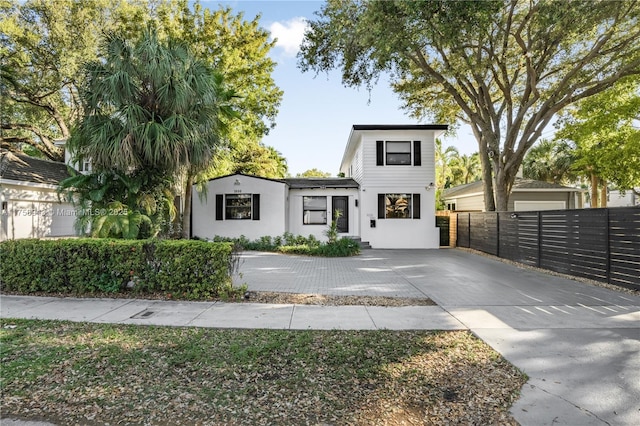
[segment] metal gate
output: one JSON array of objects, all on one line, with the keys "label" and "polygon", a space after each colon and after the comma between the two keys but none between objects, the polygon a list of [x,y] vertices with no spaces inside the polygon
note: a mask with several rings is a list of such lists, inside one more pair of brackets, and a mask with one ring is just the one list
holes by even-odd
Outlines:
[{"label": "metal gate", "polygon": [[440,231],[440,246],[450,246],[450,216],[436,216],[436,227],[438,227]]}]

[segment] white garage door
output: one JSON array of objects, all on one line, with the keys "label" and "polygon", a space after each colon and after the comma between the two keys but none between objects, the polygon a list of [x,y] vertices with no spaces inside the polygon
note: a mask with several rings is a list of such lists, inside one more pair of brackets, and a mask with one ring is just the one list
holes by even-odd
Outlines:
[{"label": "white garage door", "polygon": [[34,201],[14,201],[11,203],[10,214],[7,218],[7,223],[2,223],[3,231],[6,226],[6,237],[14,239],[27,238],[74,236],[75,209],[72,205],[64,203],[57,203]]},{"label": "white garage door", "polygon": [[566,201],[514,201],[514,211],[532,211],[553,210],[557,210],[566,209]]}]

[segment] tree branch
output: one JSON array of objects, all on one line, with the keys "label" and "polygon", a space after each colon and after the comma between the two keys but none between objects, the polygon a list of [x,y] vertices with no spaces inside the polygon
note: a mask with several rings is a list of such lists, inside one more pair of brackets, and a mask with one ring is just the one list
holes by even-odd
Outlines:
[{"label": "tree branch", "polygon": [[29,132],[33,134],[38,138],[39,142],[34,140],[33,138],[17,136],[6,136],[0,137],[0,141],[4,143],[13,143],[11,144],[23,143],[27,144],[37,149],[54,161],[64,161],[64,151],[55,145],[49,137],[45,135],[43,131],[37,127],[29,124],[21,123],[1,123],[0,129],[5,130],[20,130]]}]

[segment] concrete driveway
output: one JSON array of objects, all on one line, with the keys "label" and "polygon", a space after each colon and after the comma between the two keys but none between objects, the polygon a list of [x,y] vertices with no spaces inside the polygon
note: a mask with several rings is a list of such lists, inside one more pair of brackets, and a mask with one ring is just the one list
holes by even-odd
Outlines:
[{"label": "concrete driveway", "polygon": [[247,283],[250,290],[345,295],[380,295],[402,297],[429,297],[529,376],[519,400],[512,408],[513,415],[523,425],[640,425],[640,297],[512,266],[496,260],[459,250],[444,249],[440,250],[367,250],[359,257],[332,259],[287,256],[269,253],[245,253],[241,261],[239,282]]}]

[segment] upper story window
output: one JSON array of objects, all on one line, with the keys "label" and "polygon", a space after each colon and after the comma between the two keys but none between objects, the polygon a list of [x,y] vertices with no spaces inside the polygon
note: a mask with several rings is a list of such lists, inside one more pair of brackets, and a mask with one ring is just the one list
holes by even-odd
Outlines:
[{"label": "upper story window", "polygon": [[303,224],[327,224],[327,196],[303,196]]},{"label": "upper story window", "polygon": [[386,141],[386,165],[411,165],[411,145],[410,141]]},{"label": "upper story window", "polygon": [[376,141],[376,163],[378,166],[389,165],[408,165],[421,166],[421,141]]}]

